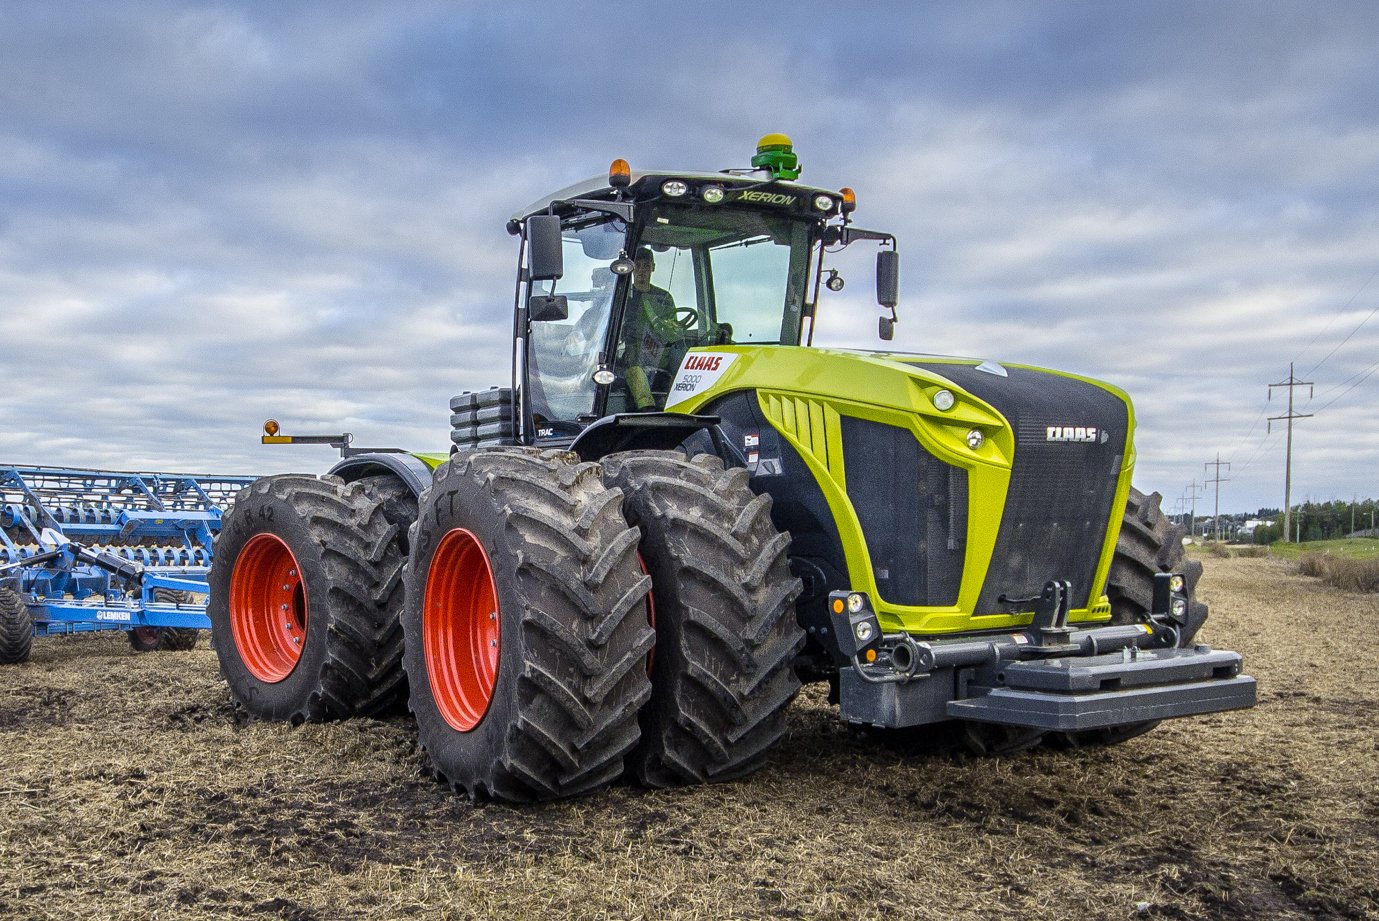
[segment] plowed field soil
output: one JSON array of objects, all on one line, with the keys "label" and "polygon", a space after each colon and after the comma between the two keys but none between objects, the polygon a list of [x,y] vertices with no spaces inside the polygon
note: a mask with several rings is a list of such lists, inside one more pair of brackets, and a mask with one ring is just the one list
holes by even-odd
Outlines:
[{"label": "plowed field soil", "polygon": [[789,735],[765,771],[744,782],[656,793],[623,786],[575,801],[524,808],[473,804],[431,779],[406,717],[299,727],[247,723],[236,716],[210,650],[134,655],[121,634],[35,640],[32,662],[0,670],[0,917],[84,919],[699,918],[1379,918],[1379,596],[1346,595],[1268,559],[1209,560],[1200,592],[1213,608],[1202,640],[1241,651],[1260,684],[1260,705],[1251,711],[1175,721],[1116,748],[1034,749],[1011,757],[976,759],[939,744],[899,744],[851,735],[812,688],[793,707]]}]

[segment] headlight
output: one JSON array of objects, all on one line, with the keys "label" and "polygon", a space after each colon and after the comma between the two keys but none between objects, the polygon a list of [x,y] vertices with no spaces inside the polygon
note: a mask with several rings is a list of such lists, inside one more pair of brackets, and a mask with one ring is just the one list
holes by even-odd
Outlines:
[{"label": "headlight", "polygon": [[984,433],[979,429],[973,429],[968,432],[966,439],[967,444],[970,449],[975,451],[979,449],[983,446],[985,438]]},{"label": "headlight", "polygon": [[1185,581],[1183,576],[1174,574],[1170,580],[1170,590],[1174,593],[1183,593],[1185,590]]},{"label": "headlight", "polygon": [[723,201],[726,193],[722,187],[710,185],[703,188],[701,192],[701,196],[704,201],[709,204],[717,204]]},{"label": "headlight", "polygon": [[834,206],[834,202],[833,198],[827,195],[820,194],[816,196],[813,201],[814,207],[818,210],[825,212],[831,211]]},{"label": "headlight", "polygon": [[688,184],[682,180],[672,179],[664,182],[661,187],[662,193],[669,197],[681,197],[687,194],[688,190]]},{"label": "headlight", "polygon": [[851,613],[857,613],[861,611],[864,605],[864,600],[862,595],[858,593],[849,594],[848,601],[848,608]]}]

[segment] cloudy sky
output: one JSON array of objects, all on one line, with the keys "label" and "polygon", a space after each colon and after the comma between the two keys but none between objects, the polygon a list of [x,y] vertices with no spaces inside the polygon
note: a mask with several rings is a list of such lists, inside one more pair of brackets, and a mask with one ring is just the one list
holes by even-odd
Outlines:
[{"label": "cloudy sky", "polygon": [[[514,244],[502,226],[513,209],[625,157],[637,168],[745,167],[759,135],[780,130],[793,136],[809,183],[858,189],[860,223],[896,232],[904,258],[897,349],[1021,361],[1098,376],[1130,391],[1140,416],[1138,486],[1163,491],[1169,510],[1222,459],[1222,510],[1282,505],[1284,459],[1283,416],[1290,362],[1315,391],[1298,390],[1293,500],[1379,496],[1379,4],[1357,3],[801,3],[753,8],[741,4],[195,3],[0,3],[0,463],[257,473],[326,468],[332,451],[259,446],[261,421],[276,416],[290,432],[352,431],[358,443],[445,450],[450,395],[507,381]],[[876,345],[869,272],[859,261],[820,324],[818,344]]]}]

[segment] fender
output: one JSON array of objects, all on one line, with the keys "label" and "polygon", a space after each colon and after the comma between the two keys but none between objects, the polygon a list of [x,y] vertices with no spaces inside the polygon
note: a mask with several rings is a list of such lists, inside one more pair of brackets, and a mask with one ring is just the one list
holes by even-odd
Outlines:
[{"label": "fender", "polygon": [[607,416],[592,423],[577,437],[570,447],[584,461],[597,460],[610,454],[628,450],[670,450],[679,446],[684,440],[697,432],[707,429],[712,437],[716,432],[720,417],[714,416],[661,412],[657,413],[626,413]]},{"label": "fender", "polygon": [[331,468],[327,473],[339,476],[348,483],[373,475],[390,474],[397,476],[417,497],[432,482],[433,472],[430,466],[413,455],[401,453],[366,453],[352,456],[342,460]]}]

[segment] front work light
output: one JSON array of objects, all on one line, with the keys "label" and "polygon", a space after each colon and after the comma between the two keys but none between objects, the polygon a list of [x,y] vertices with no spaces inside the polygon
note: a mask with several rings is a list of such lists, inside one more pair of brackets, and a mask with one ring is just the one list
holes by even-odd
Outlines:
[{"label": "front work light", "polygon": [[676,179],[671,179],[662,183],[661,190],[664,195],[675,198],[682,197],[688,193],[688,185],[684,181]]},{"label": "front work light", "polygon": [[701,192],[701,196],[704,201],[709,204],[717,204],[722,202],[725,197],[725,190],[719,186],[710,185],[703,188]]}]

